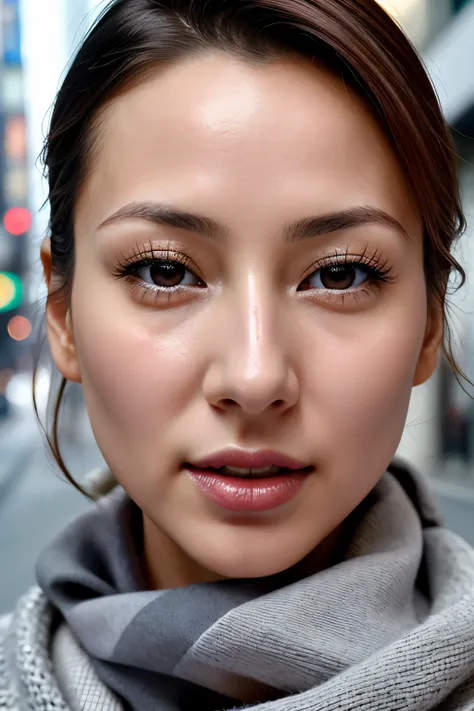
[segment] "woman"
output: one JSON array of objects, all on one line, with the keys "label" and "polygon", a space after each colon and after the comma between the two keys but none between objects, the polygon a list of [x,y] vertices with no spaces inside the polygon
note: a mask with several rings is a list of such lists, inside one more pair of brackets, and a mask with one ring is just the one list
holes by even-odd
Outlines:
[{"label": "woman", "polygon": [[[390,464],[402,434],[412,387],[425,382],[435,370],[443,340],[445,287],[452,269],[462,271],[450,252],[463,227],[451,142],[434,93],[416,53],[394,23],[373,0],[162,0],[117,0],[111,3],[83,43],[59,91],[45,148],[51,207],[50,233],[40,251],[48,286],[47,327],[53,360],[65,380],[82,384],[94,435],[117,485],[52,543],[39,559],[36,587],[3,624],[3,708],[211,710],[247,707],[268,711],[382,709],[465,711],[474,707],[474,553],[464,541],[442,527],[422,479]],[[49,440],[62,467],[56,427]]]}]

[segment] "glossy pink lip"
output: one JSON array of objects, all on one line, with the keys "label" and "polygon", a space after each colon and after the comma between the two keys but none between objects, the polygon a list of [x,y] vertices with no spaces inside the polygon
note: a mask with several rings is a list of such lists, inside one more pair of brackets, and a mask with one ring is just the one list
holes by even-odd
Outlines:
[{"label": "glossy pink lip", "polygon": [[212,469],[195,469],[190,465],[186,467],[193,481],[205,497],[222,508],[237,512],[261,512],[277,508],[295,498],[310,476],[313,469],[300,470],[285,474],[254,478],[226,476]]},{"label": "glossy pink lip", "polygon": [[262,468],[272,466],[293,470],[297,470],[306,469],[311,466],[308,462],[304,462],[293,458],[281,453],[268,450],[244,450],[236,448],[230,448],[210,455],[199,460],[192,462],[193,466],[200,469],[217,468],[224,466],[232,466],[242,468]]}]

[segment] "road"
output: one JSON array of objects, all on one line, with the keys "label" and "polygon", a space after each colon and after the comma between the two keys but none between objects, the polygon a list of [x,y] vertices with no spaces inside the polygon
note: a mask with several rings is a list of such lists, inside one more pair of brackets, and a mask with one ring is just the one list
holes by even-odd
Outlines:
[{"label": "road", "polygon": [[[10,610],[15,601],[33,583],[35,563],[40,552],[59,531],[74,517],[92,505],[68,483],[63,481],[46,455],[46,447],[35,422],[31,419],[25,422],[11,423],[0,431],[0,614]],[[102,465],[103,461],[90,433],[64,441],[64,457],[72,473],[78,477],[96,467]],[[474,492],[471,502],[446,496],[437,497],[447,525],[474,545]]]}]

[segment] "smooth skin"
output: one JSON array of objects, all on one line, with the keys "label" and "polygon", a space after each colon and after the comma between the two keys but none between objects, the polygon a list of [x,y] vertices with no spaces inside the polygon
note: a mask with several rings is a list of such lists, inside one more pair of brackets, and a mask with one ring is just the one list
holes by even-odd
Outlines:
[{"label": "smooth skin", "polygon": [[[47,308],[48,334],[54,362],[68,380],[82,383],[92,427],[103,456],[120,483],[143,511],[146,562],[151,586],[166,588],[225,577],[263,577],[287,569],[315,550],[321,567],[331,564],[335,540],[345,520],[371,490],[386,469],[401,439],[412,387],[426,381],[436,368],[443,327],[441,308],[428,300],[423,268],[422,221],[394,152],[367,107],[336,77],[299,57],[285,57],[266,65],[253,65],[227,55],[208,53],[164,69],[118,97],[102,111],[97,146],[75,212],[76,263],[70,302],[55,293],[49,239],[42,246],[42,259],[50,293]],[[182,465],[231,446],[278,450],[316,467],[295,499],[270,512],[245,514],[223,510],[203,497]],[[206,217],[205,221],[162,220],[164,208]],[[135,258],[155,258],[154,266],[141,266],[136,274],[118,275]],[[366,263],[385,271],[384,282],[367,274]],[[328,264],[338,263],[347,261],[336,279]],[[187,261],[185,266],[157,263],[158,259]]]}]

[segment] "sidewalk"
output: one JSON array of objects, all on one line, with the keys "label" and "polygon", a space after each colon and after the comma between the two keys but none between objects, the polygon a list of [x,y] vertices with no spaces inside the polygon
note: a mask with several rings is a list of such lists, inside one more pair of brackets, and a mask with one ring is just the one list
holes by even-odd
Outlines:
[{"label": "sidewalk", "polygon": [[[27,425],[25,430],[13,424],[18,433],[15,444],[9,440],[13,446],[13,454],[8,456],[10,460],[9,478],[5,479],[7,468],[2,466],[6,439],[0,440],[0,477],[7,482],[3,498],[0,490],[0,539],[3,543],[0,547],[0,570],[6,571],[0,590],[0,613],[10,610],[18,596],[25,592],[35,579],[35,564],[42,549],[76,516],[92,505],[66,481],[57,467],[51,461],[39,432],[34,433]],[[66,463],[74,477],[80,478],[86,472],[102,464],[100,454],[94,441],[80,438],[76,441],[63,439],[63,452]]]},{"label": "sidewalk", "polygon": [[429,479],[430,485],[447,527],[460,535],[472,545],[474,545],[474,472],[462,462],[452,461],[445,464],[442,469]]},{"label": "sidewalk", "polygon": [[[10,417],[0,421],[0,509],[6,497],[10,495],[12,489],[18,484],[35,453],[39,453],[46,460],[49,455],[47,443],[32,406],[21,410],[16,410]],[[77,456],[75,449],[85,444],[87,451],[89,443],[93,440],[93,436],[84,406],[75,409],[67,408],[61,419],[60,438],[65,450],[72,450],[75,459]]]},{"label": "sidewalk", "polygon": [[33,454],[43,444],[39,428],[36,421],[32,415],[17,416],[7,418],[0,423],[0,509],[4,500],[8,497],[24,475]]},{"label": "sidewalk", "polygon": [[437,495],[436,498],[439,508],[443,516],[446,527],[461,536],[472,545],[474,545],[474,504],[469,502],[464,502],[460,500],[445,496]]}]

